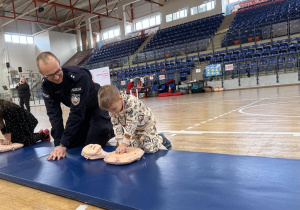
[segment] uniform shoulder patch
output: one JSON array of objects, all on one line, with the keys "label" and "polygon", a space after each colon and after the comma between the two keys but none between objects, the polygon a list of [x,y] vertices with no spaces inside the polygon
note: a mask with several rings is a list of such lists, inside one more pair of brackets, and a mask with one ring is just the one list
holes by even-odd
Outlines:
[{"label": "uniform shoulder patch", "polygon": [[79,105],[80,101],[80,94],[72,94],[71,97],[71,101],[74,106],[75,106]]}]

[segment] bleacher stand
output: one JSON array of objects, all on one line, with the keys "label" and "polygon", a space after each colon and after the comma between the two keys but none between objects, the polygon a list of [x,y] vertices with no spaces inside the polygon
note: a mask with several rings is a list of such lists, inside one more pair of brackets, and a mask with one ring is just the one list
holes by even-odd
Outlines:
[{"label": "bleacher stand", "polygon": [[63,66],[77,66],[81,65],[93,54],[94,50],[95,49],[90,49],[86,50],[78,52],[67,61]]},{"label": "bleacher stand", "polygon": [[240,9],[239,10],[229,28],[226,35],[222,41],[222,47],[229,46],[242,43],[251,42],[255,39],[257,41],[263,39],[269,39],[272,33],[274,37],[284,36],[288,33],[287,29],[288,21],[291,26],[291,34],[300,32],[300,15],[299,10],[300,4],[300,0],[269,0],[269,1],[259,4]]},{"label": "bleacher stand", "polygon": [[128,56],[132,55],[140,46],[144,41],[147,37],[147,35],[143,35],[139,36],[127,39],[121,41],[108,44],[102,46],[99,51],[94,54],[85,64],[85,65],[99,67],[109,66],[111,68],[123,66],[127,61],[128,63]]},{"label": "bleacher stand", "polygon": [[140,63],[147,61],[162,59],[179,55],[182,51],[186,54],[206,50],[207,46],[210,41],[210,37],[214,35],[221,23],[224,18],[224,14],[219,14],[212,16],[178,25],[171,27],[159,30],[157,32],[151,40],[147,44],[142,51],[137,56],[133,61],[133,64]]}]

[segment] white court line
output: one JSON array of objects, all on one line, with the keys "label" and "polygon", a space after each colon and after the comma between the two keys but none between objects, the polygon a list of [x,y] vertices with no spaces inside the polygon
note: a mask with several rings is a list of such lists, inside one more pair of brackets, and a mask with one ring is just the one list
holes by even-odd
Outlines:
[{"label": "white court line", "polygon": [[240,109],[239,111],[242,115],[243,114],[254,116],[272,117],[285,117],[298,118],[300,117],[299,115],[297,116],[280,115],[271,115],[261,114],[257,114],[245,112],[242,110],[248,109],[246,108],[251,108],[261,106],[263,106],[275,104],[275,105],[282,104],[288,104],[291,102],[282,102],[278,103],[272,103],[262,104],[251,106],[245,107]]},{"label": "white court line", "polygon": [[185,105],[194,104],[209,103],[224,102],[241,101],[245,101],[262,100],[278,99],[295,98],[300,98],[300,96],[283,97],[283,96],[281,97],[277,95],[273,97],[251,98],[252,99],[236,99],[220,100],[204,101],[195,102],[179,103],[174,103],[162,105],[154,106],[149,106],[150,109],[156,108],[173,105]]},{"label": "white court line", "polygon": [[300,132],[251,132],[246,131],[242,132],[228,131],[188,131],[183,130],[179,131],[160,131],[164,133],[182,134],[196,135],[205,134],[241,134],[258,135],[287,135],[300,136]]},{"label": "white court line", "polygon": [[77,207],[76,210],[84,210],[89,206],[87,205],[81,205]]},{"label": "white court line", "polygon": [[189,127],[186,129],[192,129],[194,127]]},{"label": "white court line", "polygon": [[[219,118],[223,116],[231,113],[236,111],[237,110],[244,108],[248,108],[247,107],[259,102],[265,99],[261,99],[259,100],[258,100],[254,102],[247,105],[245,105],[241,107],[234,110],[232,110],[226,113],[213,118],[209,119],[206,121],[202,121],[201,124],[205,124],[204,123],[212,121]],[[191,127],[187,128],[190,129],[190,128]]]}]

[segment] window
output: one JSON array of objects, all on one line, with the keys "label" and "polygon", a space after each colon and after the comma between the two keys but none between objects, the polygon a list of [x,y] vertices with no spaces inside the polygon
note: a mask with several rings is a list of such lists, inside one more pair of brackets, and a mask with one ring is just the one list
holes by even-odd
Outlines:
[{"label": "window", "polygon": [[126,31],[127,33],[131,33],[131,25],[126,25]]},{"label": "window", "polygon": [[214,9],[214,4],[215,4],[214,0],[212,1],[210,1],[206,3],[207,11]]},{"label": "window", "polygon": [[228,2],[229,4],[241,1],[239,0],[228,0]]},{"label": "window", "polygon": [[33,44],[33,37],[27,37],[27,43],[29,44]]},{"label": "window", "polygon": [[198,6],[199,13],[207,11],[206,10],[206,4],[203,4]]},{"label": "window", "polygon": [[109,39],[114,38],[114,32],[115,31],[112,30],[108,31]]},{"label": "window", "polygon": [[156,21],[155,17],[153,17],[149,19],[150,25],[151,26],[152,26],[156,25]]},{"label": "window", "polygon": [[179,19],[179,11],[174,13],[173,14],[173,20],[175,20]]},{"label": "window", "polygon": [[198,13],[198,11],[197,6],[195,7],[193,7],[190,9],[191,15],[194,15]]},{"label": "window", "polygon": [[19,36],[20,42],[22,44],[27,44],[27,41],[26,36]]},{"label": "window", "polygon": [[6,42],[20,43],[23,44],[34,44],[33,39],[33,37],[24,35],[10,34],[4,34],[5,43]]},{"label": "window", "polygon": [[166,22],[171,22],[172,20],[172,14],[168,14],[167,16],[166,14]]},{"label": "window", "polygon": [[187,8],[180,10],[179,13],[179,17],[182,18],[187,17]]},{"label": "window", "polygon": [[17,35],[12,35],[12,42],[15,43],[19,43],[19,36]]},{"label": "window", "polygon": [[140,21],[141,22],[137,22],[136,25],[136,30],[141,30],[142,28],[142,22]]},{"label": "window", "polygon": [[101,41],[100,40],[100,34],[97,34],[96,41],[97,42]]},{"label": "window", "polygon": [[108,38],[108,32],[104,32],[106,33],[103,33],[103,40],[109,39]]},{"label": "window", "polygon": [[5,42],[12,42],[12,38],[10,34],[5,34]]},{"label": "window", "polygon": [[156,19],[156,24],[159,25],[161,24],[161,19],[160,15],[157,15],[155,19]]},{"label": "window", "polygon": [[114,35],[115,37],[120,36],[120,30],[119,29],[115,29],[114,31]]},{"label": "window", "polygon": [[148,28],[149,28],[149,19],[146,19],[142,21],[143,29]]}]

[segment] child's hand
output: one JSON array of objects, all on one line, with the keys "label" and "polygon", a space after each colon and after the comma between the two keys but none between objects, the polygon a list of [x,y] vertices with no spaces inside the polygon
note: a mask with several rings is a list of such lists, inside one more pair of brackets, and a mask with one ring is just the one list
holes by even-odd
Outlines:
[{"label": "child's hand", "polygon": [[122,154],[128,152],[127,146],[129,146],[127,144],[123,143],[121,143],[118,147],[115,152],[117,153],[115,154]]}]

